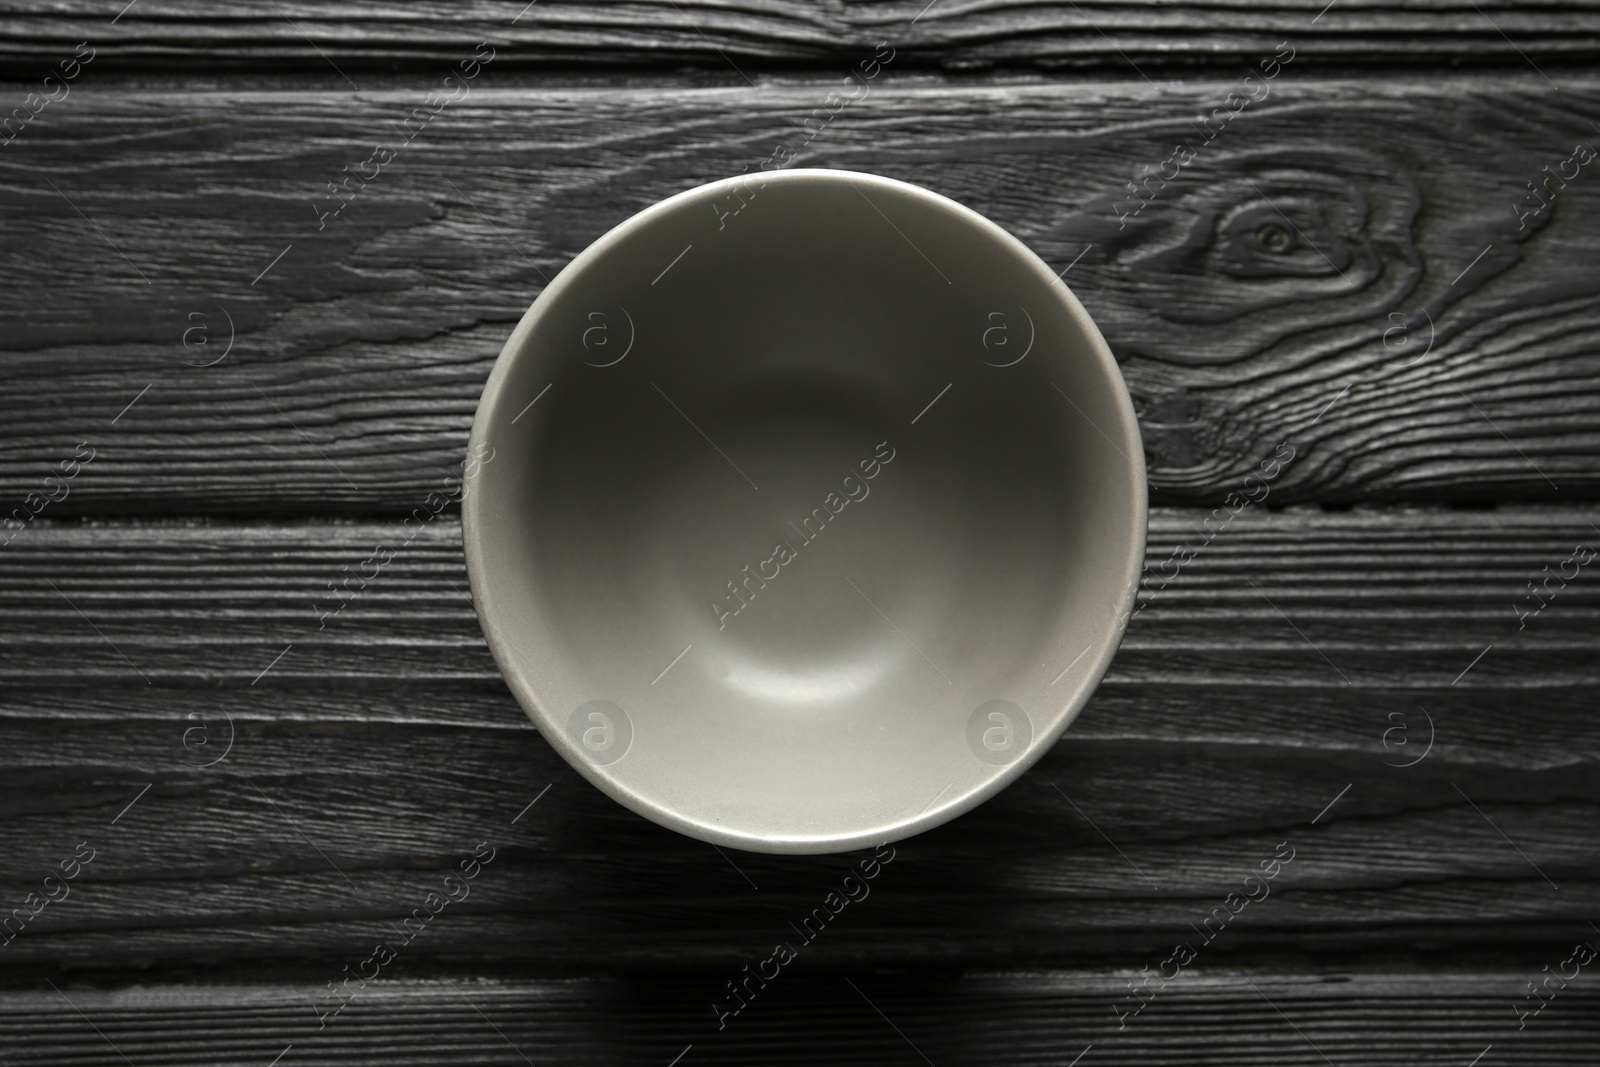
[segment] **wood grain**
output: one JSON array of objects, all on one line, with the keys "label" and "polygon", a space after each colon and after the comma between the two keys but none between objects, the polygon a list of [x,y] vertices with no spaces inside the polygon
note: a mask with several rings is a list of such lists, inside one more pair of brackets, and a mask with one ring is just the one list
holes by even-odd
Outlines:
[{"label": "wood grain", "polygon": [[[29,529],[0,554],[0,670],[5,737],[0,807],[13,831],[0,857],[0,893],[18,902],[83,839],[100,850],[66,902],[48,907],[6,948],[0,964],[50,961],[99,966],[295,958],[356,951],[417,905],[445,869],[487,839],[502,857],[418,955],[520,961],[541,972],[742,962],[849,870],[848,857],[727,856],[635,817],[586,784],[541,741],[495,675],[468,601],[456,526],[434,522],[324,631],[311,605],[327,581],[393,533],[387,524],[60,524]],[[1411,951],[1555,944],[1583,926],[1600,901],[1591,827],[1600,811],[1600,728],[1591,712],[1600,589],[1584,569],[1520,632],[1513,603],[1582,544],[1600,541],[1593,510],[1242,512],[1134,620],[1109,676],[1064,740],[1015,786],[969,815],[902,845],[855,925],[807,951],[828,964],[1035,966],[1090,959],[1132,965],[1205,916],[1283,840],[1299,851],[1269,900],[1228,932],[1224,951]],[[1152,520],[1151,562],[1197,542],[1194,511],[1162,510]]]},{"label": "wood grain", "polygon": [[384,979],[320,1031],[309,1000],[328,978],[321,971],[247,984],[151,983],[108,989],[59,977],[0,996],[0,1037],[17,1067],[190,1062],[261,1067],[281,1053],[288,1064],[654,1064],[761,1063],[1058,1065],[1142,1065],[1314,1067],[1399,1063],[1423,1067],[1464,1067],[1492,1046],[1484,1063],[1588,1066],[1599,1034],[1594,990],[1575,981],[1520,1032],[1512,1007],[1526,979],[1519,971],[1414,969],[1301,975],[1261,970],[1186,974],[1120,1032],[1111,1004],[1129,999],[1125,975],[1060,971],[958,975],[783,973],[720,1032],[709,1005],[728,975],[693,973],[675,981],[627,979],[540,981],[457,973],[419,979]]},{"label": "wood grain", "polygon": [[[1521,227],[1531,183],[1600,137],[1600,5],[1491,2],[1049,0],[429,1],[0,1],[0,389],[0,518],[23,513],[81,448],[96,450],[35,519],[0,535],[0,1046],[3,1064],[845,1064],[1592,1065],[1600,1048],[1600,989],[1581,977],[1521,1030],[1527,983],[1600,934],[1600,723],[1594,714],[1600,601],[1592,570],[1549,582],[1580,545],[1600,542],[1600,178],[1589,164]],[[722,1031],[711,1002],[814,909],[856,858],[724,854],[635,817],[588,785],[540,739],[493,669],[467,596],[458,525],[446,512],[324,629],[315,605],[458,465],[478,393],[505,335],[546,282],[592,239],[656,199],[765,160],[881,40],[896,50],[881,80],[798,153],[798,164],[870,170],[920,183],[984,211],[1060,269],[1111,340],[1140,411],[1155,500],[1146,597],[1110,674],[1065,739],[1016,785],[971,814],[901,845],[872,888]],[[479,841],[498,849],[480,878],[328,1029],[318,1030],[316,998],[373,951]],[[1166,959],[1282,841],[1297,849],[1280,879],[1123,1030],[1132,977]],[[496,49],[467,99],[451,104],[323,230],[329,182],[371,154],[482,41]],[[1211,509],[1283,441],[1297,452],[1270,494],[1208,537]],[[96,50],[69,94],[17,131],[17,108],[82,41]],[[19,928],[17,912],[82,841],[98,850],[70,891]],[[1293,45],[1269,94],[1207,137],[1248,68]],[[1200,145],[1179,176],[1131,191],[1182,144]]]},{"label": "wood grain", "polygon": [[[10,221],[0,313],[8,383],[0,402],[0,499],[19,503],[85,440],[101,451],[50,513],[398,513],[410,509],[457,466],[478,393],[501,343],[546,278],[606,229],[657,199],[762,159],[822,97],[824,84],[745,90],[480,90],[446,109],[320,233],[317,211],[332,208],[324,183],[372,153],[436,79],[410,92],[78,91],[0,153],[0,206]],[[1600,487],[1600,326],[1592,261],[1600,241],[1600,179],[1577,178],[1520,231],[1513,201],[1544,165],[1560,163],[1600,116],[1600,83],[1589,79],[1555,92],[1540,79],[1331,81],[1301,79],[1287,66],[1270,93],[1203,144],[1194,123],[1236,86],[1222,81],[880,90],[835,119],[797,162],[882,172],[948,193],[1010,228],[1065,274],[1113,343],[1141,414],[1156,502],[1217,502],[1286,439],[1302,456],[1273,488],[1273,501],[1585,500]],[[1181,138],[1202,143],[1199,156],[1131,218],[1126,183],[1168,158]]]},{"label": "wood grain", "polygon": [[0,63],[44,63],[88,37],[112,64],[123,68],[245,70],[290,68],[332,75],[391,66],[452,62],[456,53],[487,39],[506,51],[508,62],[526,66],[701,67],[734,77],[795,65],[848,65],[880,39],[895,41],[907,64],[963,70],[1000,66],[1150,68],[1195,62],[1237,67],[1288,38],[1314,59],[1380,66],[1469,61],[1516,65],[1592,61],[1600,51],[1600,14],[1588,2],[1541,6],[1447,0],[1424,5],[1283,0],[1269,6],[1214,1],[1178,6],[1123,0],[1063,3],[829,0],[744,0],[739,4],[653,0],[530,4],[523,0],[399,4],[332,0],[216,5],[194,0],[143,0],[119,15],[120,4],[59,0],[44,10],[13,0],[1,6]]}]

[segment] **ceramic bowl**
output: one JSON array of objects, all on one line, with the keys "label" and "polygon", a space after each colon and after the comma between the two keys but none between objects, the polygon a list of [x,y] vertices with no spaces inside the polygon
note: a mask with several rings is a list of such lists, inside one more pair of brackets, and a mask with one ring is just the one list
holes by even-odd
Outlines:
[{"label": "ceramic bowl", "polygon": [[683,192],[630,218],[577,256],[541,294],[507,340],[485,388],[472,429],[462,522],[471,586],[487,641],[514,695],[556,751],[609,796],[658,823],[719,845],[766,852],[835,852],[907,837],[967,811],[1018,777],[1061,735],[1107,669],[1128,618],[1143,557],[1147,505],[1142,446],[1130,398],[1108,346],[1066,284],[1021,242],[973,211],[920,187],[860,172],[797,170],[741,176]]}]

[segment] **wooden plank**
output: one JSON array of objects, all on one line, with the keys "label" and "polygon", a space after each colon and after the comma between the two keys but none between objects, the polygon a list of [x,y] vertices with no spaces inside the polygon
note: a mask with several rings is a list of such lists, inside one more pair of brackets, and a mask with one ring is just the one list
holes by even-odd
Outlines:
[{"label": "wooden plank", "polygon": [[[433,82],[409,92],[78,91],[0,153],[0,191],[15,279],[0,295],[7,384],[0,401],[0,498],[15,509],[81,447],[99,450],[50,514],[407,511],[457,467],[480,386],[504,337],[548,276],[608,227],[663,196],[765,159],[831,83],[740,90],[479,90],[447,109],[319,233],[327,180],[368,156]],[[1600,236],[1600,181],[1580,175],[1520,231],[1514,203],[1543,165],[1564,161],[1600,117],[1600,81],[1586,78],[1555,91],[1540,78],[1315,81],[1285,67],[1267,99],[1225,126],[1173,183],[1135,212],[1125,184],[1161,162],[1234,87],[1232,81],[881,89],[831,123],[796,162],[883,172],[940,190],[997,219],[1062,269],[1119,352],[1144,425],[1155,502],[1217,502],[1287,439],[1299,456],[1272,488],[1273,501],[1586,499],[1600,486],[1600,321],[1592,263]],[[1282,225],[1278,207],[1291,209],[1303,246]]]},{"label": "wooden plank", "polygon": [[59,0],[43,9],[13,0],[0,6],[6,28],[0,39],[0,63],[47,63],[86,38],[94,41],[107,66],[241,70],[291,66],[338,75],[397,64],[447,63],[482,40],[494,41],[512,63],[528,66],[697,66],[734,76],[795,64],[848,66],[881,39],[894,41],[908,65],[971,69],[998,65],[1148,67],[1177,63],[1247,64],[1288,37],[1311,58],[1365,64],[1471,61],[1515,64],[1590,61],[1599,53],[1600,13],[1589,1],[1542,6],[1445,0],[1424,5],[1284,0],[1264,6],[1217,0],[1174,7],[1145,0],[1084,0],[1083,4],[906,0],[812,4],[799,0],[750,0],[735,4],[663,2],[537,4],[508,0],[396,5],[318,0],[222,7],[195,0],[142,0],[128,10],[87,0]]},{"label": "wooden plank", "polygon": [[[1499,652],[1476,664],[1462,686],[1538,689],[1588,683],[1600,668],[1586,653],[1597,635],[1595,590],[1573,546],[1600,540],[1594,509],[1319,511],[1244,509],[1205,539],[1207,512],[1158,508],[1152,513],[1142,602],[1109,679],[1128,683],[1404,687],[1425,691],[1450,681],[1490,642]],[[11,624],[0,635],[0,678],[10,685],[53,688],[101,681],[178,686],[247,685],[290,642],[296,650],[271,670],[275,684],[328,684],[345,678],[396,683],[498,680],[469,601],[458,522],[444,515],[421,527],[388,522],[319,523],[276,526],[191,522],[79,524],[38,522],[0,551],[0,607]],[[327,587],[355,573],[381,543],[398,551],[372,582],[347,585],[348,608],[325,623],[321,615],[339,603]],[[1236,677],[1206,659],[1210,651],[1228,658]],[[1283,622],[1286,613],[1315,648]]]},{"label": "wooden plank", "polygon": [[[341,615],[320,632],[312,604],[328,580],[393,532],[382,522],[254,527],[206,523],[40,525],[0,552],[0,667],[6,735],[0,805],[13,829],[0,856],[0,893],[18,902],[82,840],[100,850],[64,903],[47,907],[5,950],[7,960],[107,965],[309,957],[357,951],[418,904],[446,869],[487,839],[503,857],[417,954],[519,961],[544,969],[734,963],[815,902],[851,865],[850,857],[727,856],[633,816],[582,781],[538,738],[495,674],[467,602],[457,527],[437,519]],[[1198,546],[1193,511],[1156,512],[1149,560],[1167,561],[1182,543],[1199,550],[1136,618],[1106,681],[1065,739],[1018,784],[968,816],[906,843],[875,890],[886,903],[871,922],[809,950],[832,965],[1045,965],[1167,949],[1173,933],[1199,921],[1284,840],[1298,857],[1258,912],[1227,931],[1229,951],[1408,951],[1552,943],[1594,915],[1600,892],[1592,829],[1600,810],[1600,727],[1592,713],[1600,591],[1582,569],[1522,631],[1513,603],[1597,534],[1593,509],[1516,511],[1242,512],[1211,543]]]},{"label": "wooden plank", "polygon": [[282,1053],[282,1064],[683,1064],[751,1063],[1085,1065],[1341,1067],[1379,1063],[1442,1067],[1494,1064],[1591,1065],[1600,1040],[1594,986],[1578,977],[1519,1032],[1514,1009],[1530,975],[1541,975],[1542,956],[1515,970],[1413,968],[1316,974],[1222,968],[1183,973],[1120,1031],[1113,1006],[1131,1003],[1127,973],[1057,971],[961,975],[831,974],[791,963],[720,1030],[710,1004],[737,973],[701,972],[666,978],[545,981],[448,973],[417,979],[384,975],[320,1030],[311,1000],[339,970],[336,960],[317,971],[247,984],[148,982],[112,989],[57,978],[0,995],[0,1037],[17,1067],[187,1062],[262,1067]]}]

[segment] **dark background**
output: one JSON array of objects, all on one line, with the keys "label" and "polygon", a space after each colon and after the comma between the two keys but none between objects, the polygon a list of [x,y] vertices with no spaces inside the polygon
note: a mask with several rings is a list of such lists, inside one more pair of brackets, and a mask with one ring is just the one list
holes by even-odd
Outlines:
[{"label": "dark background", "polygon": [[[1599,564],[1579,565],[1600,543],[1600,160],[1536,198],[1528,185],[1600,141],[1600,8],[1593,4],[984,2],[428,3],[60,0],[0,4],[0,117],[19,107],[0,152],[0,512],[17,518],[0,553],[0,915],[25,903],[87,841],[95,857],[0,950],[0,1064],[86,1064],[706,1064],[1593,1064],[1600,1061],[1600,971],[1591,965],[1535,1001],[1527,983],[1561,971],[1581,940],[1600,947]],[[583,782],[539,738],[494,671],[468,596],[453,505],[323,629],[315,604],[459,466],[477,396],[503,340],[547,279],[596,236],[657,199],[765,160],[882,40],[896,49],[867,98],[839,112],[794,163],[871,171],[923,184],[989,215],[1062,271],[1116,350],[1141,417],[1151,477],[1150,565],[1195,553],[1134,621],[1108,677],[1065,739],[1014,787],[966,817],[903,844],[871,887],[719,1033],[711,1004],[834,888],[857,857],[779,858],[718,851],[637,818]],[[497,850],[464,903],[452,904],[323,1030],[314,1005],[484,840]],[[1124,1028],[1132,976],[1156,965],[1286,840],[1295,861]],[[484,41],[495,57],[324,229],[328,182],[369,156]],[[1121,230],[1129,183],[1170,157],[1286,41],[1295,57]],[[1207,537],[1201,524],[1284,441],[1296,452],[1269,492]]]}]

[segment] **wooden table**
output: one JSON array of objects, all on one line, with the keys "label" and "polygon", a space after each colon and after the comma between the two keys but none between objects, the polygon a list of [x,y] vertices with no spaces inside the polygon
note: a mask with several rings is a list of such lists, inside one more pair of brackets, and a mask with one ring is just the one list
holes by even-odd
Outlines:
[{"label": "wooden table", "polygon": [[[990,0],[391,4],[329,0],[213,5],[191,0],[3,2],[6,141],[1,150],[0,497],[9,520],[0,559],[4,846],[1,1064],[951,1064],[1594,1064],[1600,1061],[1600,969],[1573,958],[1580,941],[1600,947],[1600,562],[1600,163],[1580,159],[1600,143],[1600,8],[1286,0],[1273,6]],[[497,676],[469,603],[456,512],[446,509],[327,626],[314,605],[458,467],[478,393],[505,336],[547,280],[596,236],[654,200],[767,159],[883,41],[894,51],[869,96],[831,116],[795,163],[881,172],[954,196],[1010,229],[1061,271],[1117,351],[1143,423],[1151,480],[1150,599],[1087,711],[1033,771],[978,811],[901,845],[862,900],[718,1028],[730,994],[859,858],[724,854],[635,817],[586,784],[538,737]],[[401,927],[476,847],[484,857],[466,897]],[[1230,493],[1285,445],[1294,451],[1264,498],[1240,507]],[[1248,906],[1230,896],[1280,850],[1294,856]]]}]

